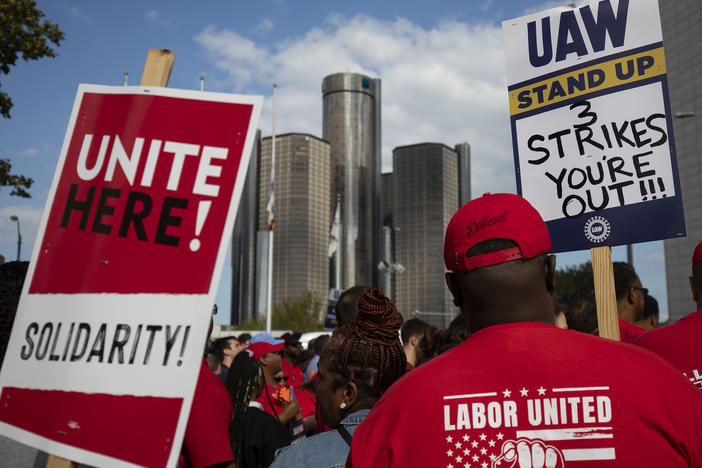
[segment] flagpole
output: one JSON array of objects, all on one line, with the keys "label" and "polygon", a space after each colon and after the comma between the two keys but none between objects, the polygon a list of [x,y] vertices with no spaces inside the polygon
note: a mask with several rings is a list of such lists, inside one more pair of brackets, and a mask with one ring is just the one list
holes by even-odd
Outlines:
[{"label": "flagpole", "polygon": [[[273,242],[274,238],[273,234],[275,221],[273,217],[273,221],[269,228],[268,256],[267,301],[266,324],[266,332],[271,333],[272,315],[273,265]],[[274,193],[275,154],[276,130],[276,98],[277,84],[273,83],[273,90],[272,113],[272,138],[270,182],[271,180],[271,191],[270,196],[272,197]],[[274,210],[273,205],[270,209]]]},{"label": "flagpole", "polygon": [[[338,229],[338,234],[339,238],[337,242],[338,242],[338,246],[335,253],[335,260],[334,264],[335,268],[335,289],[342,290],[341,271],[341,239],[342,231],[340,225]],[[337,200],[335,218],[335,222],[337,222],[336,218],[340,213],[340,195],[341,194],[337,193]]]}]

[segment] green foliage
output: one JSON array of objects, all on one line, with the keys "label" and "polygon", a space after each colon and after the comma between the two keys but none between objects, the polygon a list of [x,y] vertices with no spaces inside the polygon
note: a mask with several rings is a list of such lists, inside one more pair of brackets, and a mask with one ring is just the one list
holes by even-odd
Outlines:
[{"label": "green foliage", "polygon": [[[23,60],[34,60],[44,57],[55,57],[55,53],[47,40],[58,46],[64,38],[64,33],[59,30],[58,26],[47,21],[40,22],[44,14],[36,7],[36,3],[32,0],[0,0],[0,74],[8,74],[11,66],[15,65],[17,59],[21,56]],[[10,118],[10,110],[13,104],[8,94],[0,91],[0,113],[6,118]]]},{"label": "green foliage", "polygon": [[593,291],[594,287],[592,265],[590,261],[588,261],[579,265],[567,267],[556,271],[555,277],[556,281],[556,292],[559,297],[567,296],[577,292]]},{"label": "green foliage", "polygon": [[0,187],[4,187],[6,186],[14,188],[10,194],[13,195],[24,198],[30,198],[31,196],[26,189],[30,188],[33,182],[33,179],[20,175],[11,174],[11,164],[9,160],[5,159],[0,159]]},{"label": "green foliage", "polygon": [[[323,323],[319,321],[319,313],[323,306],[323,302],[317,295],[310,291],[307,291],[300,296],[292,299],[284,299],[282,303],[274,307],[272,321],[272,328],[278,330],[291,330],[302,333],[306,332],[323,330]],[[242,330],[258,330],[265,329],[265,317],[259,317],[243,322],[235,328]]]},{"label": "green foliage", "polygon": [[302,296],[292,299],[284,299],[282,303],[274,307],[274,313],[272,319],[272,328],[283,330],[292,330],[298,332],[303,332],[323,330],[323,324],[318,320],[319,312],[323,305],[321,299],[311,291],[306,291]]}]

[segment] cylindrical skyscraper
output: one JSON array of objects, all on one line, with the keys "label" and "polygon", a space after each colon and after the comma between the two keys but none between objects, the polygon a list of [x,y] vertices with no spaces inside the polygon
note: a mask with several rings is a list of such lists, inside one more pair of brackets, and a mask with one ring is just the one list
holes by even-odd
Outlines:
[{"label": "cylindrical skyscraper", "polygon": [[332,185],[330,206],[336,206],[336,193],[341,194],[341,220],[342,232],[340,242],[342,280],[341,285],[345,289],[353,285],[373,286],[377,284],[378,246],[380,211],[380,80],[354,73],[337,73],[325,77],[322,84],[323,100],[323,138],[329,142],[331,147],[331,177]]}]

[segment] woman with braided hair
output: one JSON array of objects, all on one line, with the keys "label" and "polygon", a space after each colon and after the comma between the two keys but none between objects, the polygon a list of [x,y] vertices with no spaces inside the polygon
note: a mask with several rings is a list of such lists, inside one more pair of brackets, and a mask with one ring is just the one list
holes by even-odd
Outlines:
[{"label": "woman with braided hair", "polygon": [[262,410],[261,404],[255,401],[261,393],[263,388],[263,376],[258,361],[249,356],[248,352],[240,352],[235,358],[229,370],[225,384],[230,394],[234,411],[232,420],[229,426],[229,438],[237,468],[267,468],[272,463],[276,450],[289,444],[290,438],[288,431],[272,416]]},{"label": "woman with braided hair", "polygon": [[299,443],[278,451],[272,468],[312,466],[321,468],[344,466],[349,450],[353,432],[368,414],[375,403],[390,385],[404,374],[406,367],[406,358],[398,333],[403,321],[393,302],[383,294],[382,289],[368,289],[359,300],[357,314],[354,321],[336,330],[322,351],[319,362],[315,388],[322,418],[325,424],[334,430],[310,437]]}]

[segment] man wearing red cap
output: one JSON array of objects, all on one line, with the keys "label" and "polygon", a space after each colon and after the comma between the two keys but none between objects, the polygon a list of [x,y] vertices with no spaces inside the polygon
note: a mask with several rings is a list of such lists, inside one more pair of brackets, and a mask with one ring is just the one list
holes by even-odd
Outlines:
[{"label": "man wearing red cap", "polygon": [[702,397],[674,368],[652,354],[628,345],[554,326],[555,257],[547,254],[552,247],[548,231],[537,211],[523,198],[510,194],[487,194],[463,206],[450,221],[446,231],[444,251],[447,284],[472,333],[466,341],[409,373],[387,390],[355,432],[347,466],[439,467],[584,466],[700,466],[702,462]]},{"label": "man wearing red cap", "polygon": [[689,279],[693,298],[697,306],[697,311],[685,317],[674,324],[650,331],[638,337],[634,343],[650,350],[662,357],[683,373],[692,382],[702,391],[702,346],[699,342],[702,338],[702,242],[700,242],[695,249],[692,260],[692,275]]}]

